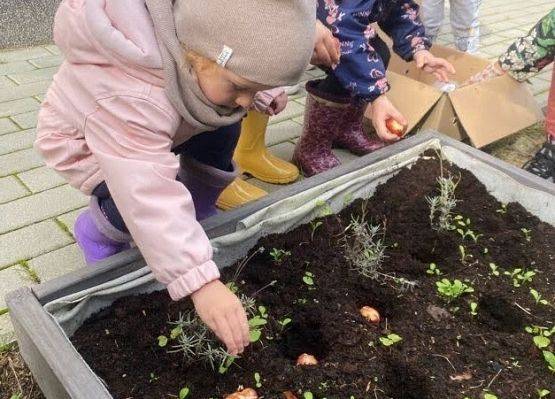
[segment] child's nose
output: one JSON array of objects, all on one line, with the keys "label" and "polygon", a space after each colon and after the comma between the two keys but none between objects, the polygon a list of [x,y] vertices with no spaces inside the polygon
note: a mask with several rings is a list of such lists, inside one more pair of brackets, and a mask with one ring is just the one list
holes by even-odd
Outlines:
[{"label": "child's nose", "polygon": [[237,97],[235,101],[237,105],[245,109],[246,109],[250,108],[253,103],[254,96],[249,94],[242,94]]}]

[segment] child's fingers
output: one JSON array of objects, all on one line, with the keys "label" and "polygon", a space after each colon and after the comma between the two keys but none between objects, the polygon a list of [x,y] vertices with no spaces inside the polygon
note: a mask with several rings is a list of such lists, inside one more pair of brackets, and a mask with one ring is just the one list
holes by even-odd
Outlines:
[{"label": "child's fingers", "polygon": [[376,132],[381,139],[385,141],[395,141],[400,140],[398,136],[392,133],[390,133],[386,126],[384,118],[377,118],[372,120],[374,127],[376,130]]},{"label": "child's fingers", "polygon": [[328,36],[325,40],[325,44],[327,51],[330,56],[331,62],[331,64],[336,64],[339,62],[340,56],[340,49],[339,42],[336,38],[332,36]]},{"label": "child's fingers", "polygon": [[232,333],[234,343],[239,354],[243,352],[245,347],[243,337],[242,329],[240,320],[237,316],[235,312],[227,314],[226,319]]},{"label": "child's fingers", "polygon": [[241,307],[236,310],[236,316],[239,323],[239,327],[240,329],[243,342],[243,344],[245,347],[249,345],[250,344],[249,327],[246,313],[242,307]]},{"label": "child's fingers", "polygon": [[395,108],[393,108],[390,113],[391,113],[391,117],[392,117],[398,122],[404,126],[406,126],[408,125],[408,121],[407,120],[402,113]]},{"label": "child's fingers", "polygon": [[226,347],[229,354],[236,356],[239,352],[240,345],[236,344],[233,333],[225,316],[219,316],[215,321],[216,328],[213,330]]},{"label": "child's fingers", "polygon": [[332,62],[330,56],[327,51],[324,44],[318,44],[314,52],[314,59],[312,63],[315,65],[331,66]]}]

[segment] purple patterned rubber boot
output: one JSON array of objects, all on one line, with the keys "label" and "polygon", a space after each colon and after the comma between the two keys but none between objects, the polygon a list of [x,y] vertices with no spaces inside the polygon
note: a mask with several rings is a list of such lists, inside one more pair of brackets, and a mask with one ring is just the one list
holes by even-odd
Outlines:
[{"label": "purple patterned rubber boot", "polygon": [[77,243],[82,250],[86,261],[88,265],[92,265],[98,262],[129,248],[131,240],[130,234],[122,232],[111,225],[102,212],[98,204],[98,199],[92,195],[89,209],[79,215],[75,223],[74,230],[75,239]]},{"label": "purple patterned rubber boot", "polygon": [[332,146],[339,127],[342,122],[342,118],[343,108],[334,107],[332,102],[319,96],[321,95],[316,88],[317,81],[309,81],[306,85],[306,89],[308,93],[306,101],[303,132],[295,148],[293,156],[293,161],[307,177],[315,175],[340,165],[340,160],[332,153]]},{"label": "purple patterned rubber boot", "polygon": [[180,169],[178,173],[178,180],[182,182],[187,188],[191,194],[195,208],[196,216],[197,220],[200,221],[216,214],[216,201],[222,192],[238,175],[238,169],[233,161],[231,163],[232,167],[232,171],[224,171],[200,162],[188,156],[180,155]]},{"label": "purple patterned rubber boot", "polygon": [[355,105],[350,102],[350,99],[346,99],[346,106],[343,110],[341,123],[335,139],[333,143],[334,147],[347,149],[352,153],[358,155],[365,155],[383,147],[386,145],[375,133],[373,138],[367,134],[363,129],[362,123],[365,109],[365,105]]}]

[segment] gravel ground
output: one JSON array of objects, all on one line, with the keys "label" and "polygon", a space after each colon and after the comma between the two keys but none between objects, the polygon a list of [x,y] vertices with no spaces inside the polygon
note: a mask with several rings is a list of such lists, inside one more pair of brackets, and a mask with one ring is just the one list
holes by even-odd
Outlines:
[{"label": "gravel ground", "polygon": [[52,42],[51,31],[54,15],[60,0],[0,0],[0,49],[11,48],[43,44]]}]

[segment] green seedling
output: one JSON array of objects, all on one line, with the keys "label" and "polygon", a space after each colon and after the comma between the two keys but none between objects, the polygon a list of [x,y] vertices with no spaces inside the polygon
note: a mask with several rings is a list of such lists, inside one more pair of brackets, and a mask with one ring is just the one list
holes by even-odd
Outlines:
[{"label": "green seedling", "polygon": [[460,180],[455,182],[453,176],[445,177],[443,175],[443,168],[441,171],[441,176],[436,179],[439,187],[439,195],[432,197],[426,197],[430,210],[429,218],[432,229],[439,231],[447,231],[454,229],[452,211],[458,202],[455,197],[455,191]]},{"label": "green seedling", "polygon": [[168,338],[166,336],[162,335],[157,338],[158,342],[158,346],[164,348],[162,347],[166,347],[168,343]]},{"label": "green seedling", "polygon": [[280,264],[287,256],[291,256],[291,252],[285,250],[273,248],[271,252],[269,253],[273,260],[275,264]]},{"label": "green seedling", "polygon": [[521,228],[520,230],[524,235],[526,241],[529,242],[530,242],[532,238],[531,236],[532,230],[524,228]]},{"label": "green seedling", "polygon": [[257,388],[261,388],[262,386],[262,382],[260,374],[257,372],[255,373],[254,374],[255,385]]},{"label": "green seedling", "polygon": [[477,312],[478,304],[475,302],[471,302],[470,304],[470,308],[471,312],[470,312],[472,316],[476,316],[478,314]]},{"label": "green seedling", "polygon": [[278,323],[281,327],[283,329],[292,322],[292,319],[287,317],[281,320],[278,320]]},{"label": "green seedling", "polygon": [[484,248],[483,249],[483,254],[485,255],[489,253],[489,249],[486,247]]},{"label": "green seedling", "polygon": [[218,370],[219,374],[225,374],[234,362],[236,358],[236,357],[230,355],[226,355],[228,356],[224,358],[219,366]]},{"label": "green seedling", "polygon": [[503,203],[502,203],[500,208],[496,210],[496,212],[502,214],[506,214],[507,212],[507,204]]},{"label": "green seedling", "polygon": [[151,383],[159,379],[159,377],[157,377],[154,373],[150,373],[149,376],[149,383]]},{"label": "green seedling", "polygon": [[547,351],[543,351],[544,360],[547,362],[548,368],[551,372],[555,373],[555,354],[552,353],[554,352]]},{"label": "green seedling", "polygon": [[463,240],[467,238],[471,239],[476,243],[479,238],[483,236],[483,234],[477,234],[472,230],[470,228],[471,222],[469,218],[464,219],[464,217],[458,214],[454,219],[456,232],[460,234]]},{"label": "green seedling", "polygon": [[402,341],[402,337],[396,334],[392,333],[386,336],[378,338],[381,343],[381,344],[387,347],[391,346]]},{"label": "green seedling", "polygon": [[519,287],[527,283],[531,283],[536,273],[535,271],[525,270],[521,268],[516,268],[511,271],[507,271],[503,273],[513,279],[513,287]]},{"label": "green seedling", "polygon": [[499,268],[495,263],[489,263],[489,267],[491,271],[491,274],[497,277],[498,276],[500,275]]},{"label": "green seedling", "polygon": [[534,344],[540,349],[544,349],[548,347],[551,342],[549,338],[555,333],[555,326],[550,329],[540,326],[535,325],[533,326],[529,326],[525,327],[525,331],[533,335],[534,335],[533,340]]},{"label": "green seedling", "polygon": [[9,398],[12,399],[23,399],[23,397],[21,393],[17,393],[19,394],[14,394]]},{"label": "green seedling", "polygon": [[546,389],[537,389],[538,397],[540,399],[541,399],[548,396],[550,393],[550,391]]},{"label": "green seedling", "polygon": [[430,263],[428,270],[425,272],[429,275],[436,275],[438,276],[442,274],[440,270],[435,263]]},{"label": "green seedling", "polygon": [[314,399],[314,395],[309,391],[307,391],[303,393],[303,399]]},{"label": "green seedling", "polygon": [[447,279],[443,279],[440,281],[436,282],[437,289],[440,296],[446,300],[449,303],[458,298],[462,295],[466,293],[471,293],[475,290],[470,286],[457,279],[452,282]]},{"label": "green seedling", "polygon": [[473,255],[467,253],[465,248],[463,245],[459,245],[458,250],[459,248],[460,259],[461,263],[465,265],[468,264],[473,257]]},{"label": "green seedling", "polygon": [[188,397],[190,393],[190,389],[187,387],[183,387],[179,392],[179,396],[178,394],[179,399],[184,399]]},{"label": "green seedling", "polygon": [[309,286],[313,286],[314,284],[314,277],[315,277],[313,273],[306,271],[302,279],[305,284]]},{"label": "green seedling", "polygon": [[484,399],[498,399],[498,398],[495,394],[489,393],[485,393],[484,395]]},{"label": "green seedling", "polygon": [[313,242],[315,233],[318,228],[323,225],[323,222],[321,221],[311,221],[309,225],[310,225],[311,233],[311,242],[312,240]]},{"label": "green seedling", "polygon": [[533,297],[537,305],[538,304],[545,305],[549,305],[549,302],[545,299],[543,299],[542,295],[537,291],[534,289],[530,289],[530,293]]},{"label": "green seedling", "polygon": [[262,333],[261,327],[266,326],[267,322],[268,315],[267,310],[264,306],[258,306],[258,314],[255,314],[252,318],[248,320],[248,322],[250,329],[249,334],[250,342],[253,343],[257,342],[260,340]]},{"label": "green seedling", "polygon": [[535,336],[533,337],[533,341],[537,348],[539,349],[543,349],[547,348],[550,344],[551,342],[549,338],[539,335],[541,336]]}]

